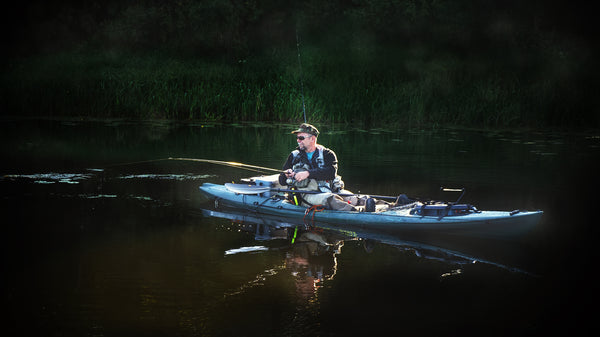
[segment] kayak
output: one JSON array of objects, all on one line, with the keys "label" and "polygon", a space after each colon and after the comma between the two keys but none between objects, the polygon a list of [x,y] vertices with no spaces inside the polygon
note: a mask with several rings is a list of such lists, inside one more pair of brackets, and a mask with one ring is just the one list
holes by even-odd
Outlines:
[{"label": "kayak", "polygon": [[255,194],[250,194],[253,188],[258,186],[249,185],[248,193],[234,187],[239,184],[228,184],[222,185],[209,183],[205,183],[198,188],[203,195],[214,202],[215,208],[232,208],[254,213],[260,215],[272,215],[284,217],[305,223],[316,222],[359,227],[388,232],[433,232],[437,233],[485,236],[516,236],[524,234],[532,230],[540,221],[544,211],[482,211],[469,204],[444,203],[438,202],[433,203],[416,201],[411,203],[373,212],[359,211],[341,211],[325,209],[319,205],[308,208],[296,205],[291,202],[281,194],[280,190],[274,190],[280,193],[264,193],[264,189]]}]

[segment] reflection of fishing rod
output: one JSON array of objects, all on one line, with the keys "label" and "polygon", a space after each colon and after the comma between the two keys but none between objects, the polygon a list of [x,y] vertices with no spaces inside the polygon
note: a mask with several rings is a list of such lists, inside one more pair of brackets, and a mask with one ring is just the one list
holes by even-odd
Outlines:
[{"label": "reflection of fishing rod", "polygon": [[243,169],[254,171],[266,171],[278,173],[283,172],[280,170],[271,168],[252,165],[237,162],[233,162],[214,160],[208,159],[186,158],[176,158],[171,157],[165,158],[152,160],[140,161],[110,165],[103,168],[110,168],[114,167],[141,164],[157,162],[164,161],[169,161],[173,160],[178,161],[187,161],[208,163],[212,164],[221,165]]}]

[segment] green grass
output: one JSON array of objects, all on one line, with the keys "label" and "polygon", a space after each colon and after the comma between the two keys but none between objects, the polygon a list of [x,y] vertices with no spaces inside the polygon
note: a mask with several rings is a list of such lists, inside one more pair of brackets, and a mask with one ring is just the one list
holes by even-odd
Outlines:
[{"label": "green grass", "polygon": [[[1,80],[2,115],[10,116],[58,117],[197,120],[212,121],[254,121],[297,122],[302,120],[302,98],[297,60],[292,49],[271,55],[232,61],[211,61],[199,59],[178,59],[161,55],[134,55],[103,53],[65,53],[34,57],[13,62],[4,73]],[[599,124],[597,114],[589,111],[591,106],[585,90],[575,79],[554,76],[526,79],[516,70],[489,66],[483,71],[473,71],[470,62],[443,55],[422,55],[400,50],[392,51],[382,58],[375,52],[368,54],[322,54],[317,47],[303,49],[303,81],[308,121],[318,123],[358,123],[369,126],[408,127],[433,127],[445,125],[496,128]]]}]

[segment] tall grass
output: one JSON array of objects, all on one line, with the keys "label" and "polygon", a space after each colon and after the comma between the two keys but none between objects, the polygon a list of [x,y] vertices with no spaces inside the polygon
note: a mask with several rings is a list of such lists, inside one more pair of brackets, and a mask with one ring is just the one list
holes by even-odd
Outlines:
[{"label": "tall grass", "polygon": [[[293,49],[278,54],[232,61],[219,61],[180,59],[158,55],[139,56],[110,54],[65,53],[21,60],[8,67],[1,79],[2,115],[149,119],[153,118],[219,121],[263,121],[296,122],[302,120],[302,95],[300,89],[300,77]],[[597,114],[584,115],[572,120],[576,109],[583,110],[589,108],[586,94],[574,80],[552,77],[532,80],[523,78],[517,71],[489,68],[484,71],[473,71],[470,62],[440,55],[431,58],[400,50],[380,58],[375,51],[369,55],[335,54],[321,54],[317,48],[306,48],[303,52],[304,92],[308,119],[313,122],[361,123],[370,126],[398,126],[425,127],[452,124],[481,127],[545,126],[550,125],[598,123]]]}]

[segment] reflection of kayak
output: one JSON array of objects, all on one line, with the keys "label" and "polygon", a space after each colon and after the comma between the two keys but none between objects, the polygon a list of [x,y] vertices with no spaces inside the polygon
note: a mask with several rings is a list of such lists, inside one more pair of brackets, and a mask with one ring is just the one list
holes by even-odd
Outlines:
[{"label": "reflection of kayak", "polygon": [[[345,225],[341,225],[322,223],[315,223],[308,226],[302,222],[280,216],[253,214],[246,212],[227,209],[221,210],[215,210],[201,209],[203,216],[228,219],[240,225],[240,230],[254,234],[257,241],[288,239],[288,241],[299,232],[301,237],[318,244],[322,247],[331,247],[330,241],[345,241],[362,240],[366,251],[370,253],[378,242],[379,243],[406,251],[407,250],[413,251],[417,256],[429,259],[437,260],[460,265],[465,264],[482,263],[496,266],[507,270],[529,274],[527,271],[496,262],[491,260],[501,259],[496,255],[502,250],[493,249],[493,255],[486,258],[485,255],[490,255],[476,248],[470,247],[462,242],[457,246],[453,239],[446,237],[436,238],[430,235],[411,239],[410,236],[387,234],[368,228],[350,228]],[[260,251],[265,249],[264,245],[227,250],[226,255],[239,251]],[[514,247],[506,248],[513,253]]]},{"label": "reflection of kayak", "polygon": [[210,199],[215,201],[215,206],[227,206],[262,214],[283,216],[308,222],[314,221],[337,224],[341,223],[365,228],[389,231],[431,231],[437,233],[451,233],[484,236],[510,236],[522,234],[532,229],[541,219],[543,211],[480,211],[470,205],[461,204],[443,203],[430,204],[418,202],[398,207],[393,207],[386,211],[368,212],[325,210],[317,207],[309,208],[295,205],[277,195],[249,194],[236,193],[222,185],[206,183],[200,186],[200,191]]}]

